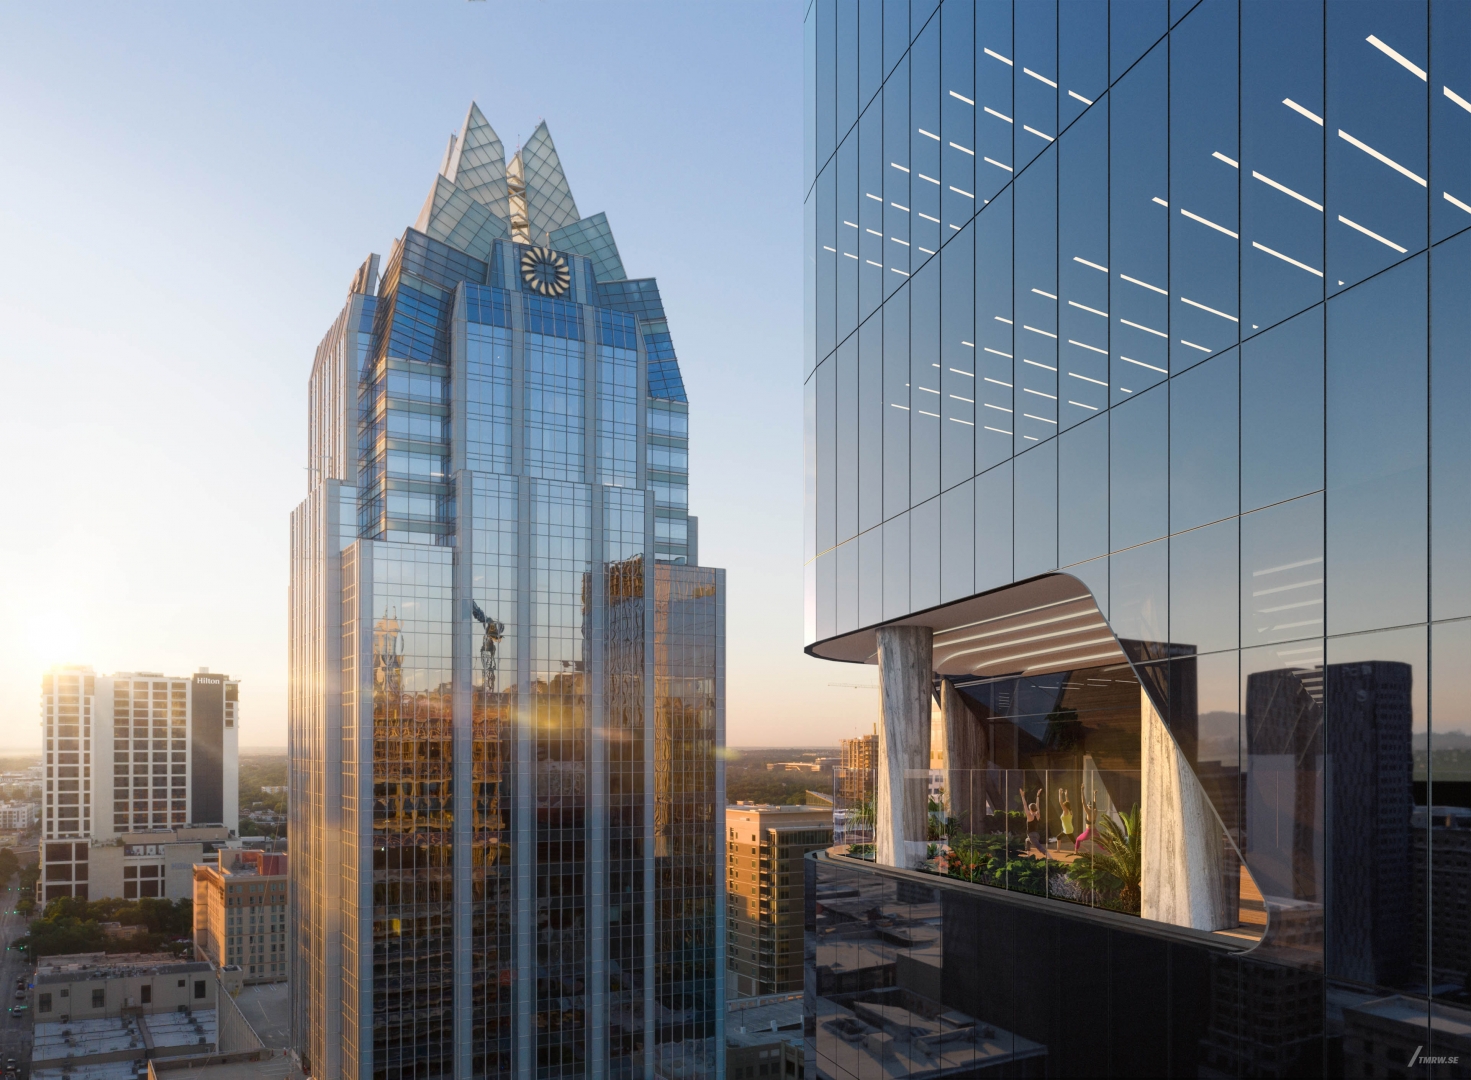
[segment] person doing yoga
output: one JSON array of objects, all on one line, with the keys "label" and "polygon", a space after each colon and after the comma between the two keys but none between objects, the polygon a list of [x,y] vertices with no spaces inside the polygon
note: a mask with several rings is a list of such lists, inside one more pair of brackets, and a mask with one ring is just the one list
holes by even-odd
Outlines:
[{"label": "person doing yoga", "polygon": [[1026,793],[1024,789],[1019,789],[1026,815],[1028,842],[1038,851],[1045,854],[1046,848],[1043,832],[1042,811],[1044,791],[1039,788],[1037,792],[1035,801],[1030,803],[1026,802]]}]

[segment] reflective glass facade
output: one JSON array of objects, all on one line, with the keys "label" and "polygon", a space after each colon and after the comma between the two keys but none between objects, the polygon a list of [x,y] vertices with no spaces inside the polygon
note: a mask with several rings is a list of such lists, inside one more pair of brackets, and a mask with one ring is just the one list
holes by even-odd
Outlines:
[{"label": "reflective glass facade", "polygon": [[[853,1045],[886,1026],[873,987],[906,987],[905,1010],[960,1013],[1014,1041],[1016,1075],[1125,1071],[1246,1075],[1359,1075],[1360,1065],[1406,1070],[1410,1049],[1451,1054],[1447,1024],[1470,1022],[1465,937],[1439,914],[1464,908],[1455,808],[1471,802],[1461,747],[1471,745],[1471,438],[1461,417],[1471,398],[1471,8],[1462,3],[998,2],[816,3],[807,12],[806,637],[813,655],[872,662],[876,628],[900,622],[933,628],[935,695],[958,719],[947,727],[947,790],[921,871],[951,879],[909,895],[880,868],[817,860],[817,896],[853,874],[928,913],[897,916],[968,973],[965,992],[889,956],[890,974],[854,975],[836,1019],[822,943],[854,929],[815,909],[808,942],[818,1046],[827,1020]],[[1072,1009],[1133,1009],[1131,971],[1167,970],[1182,933],[1195,943],[1169,1008],[1191,1010],[1190,1036],[1151,1028],[1151,1063],[1070,1049]],[[950,903],[996,904],[1021,903],[984,932],[951,933]],[[1116,851],[1099,835],[1111,828],[1143,851],[1133,880],[1094,873]],[[1115,939],[1099,968],[1065,943],[1092,919]],[[1022,959],[1045,939],[1089,990]],[[1165,856],[1209,885],[1181,909]],[[867,1075],[859,1059],[832,1054],[818,1064],[830,1076]],[[1034,604],[1027,590],[1066,580],[1078,591]],[[917,1057],[890,1076],[934,1072]]]},{"label": "reflective glass facade", "polygon": [[696,520],[688,515],[688,407],[656,282],[627,280],[605,217],[580,219],[544,125],[508,164],[495,134],[473,105],[418,220],[393,247],[380,278],[376,255],[356,274],[346,306],[319,349],[311,381],[310,494],[292,518],[293,1038],[316,1075],[404,1080],[423,1077],[713,1076],[723,1070],[723,891],[719,888],[724,598],[723,571],[698,566]]}]

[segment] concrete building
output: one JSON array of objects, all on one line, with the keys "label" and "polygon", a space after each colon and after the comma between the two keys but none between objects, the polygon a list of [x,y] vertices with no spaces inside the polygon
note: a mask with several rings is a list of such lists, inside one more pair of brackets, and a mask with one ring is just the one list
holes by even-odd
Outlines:
[{"label": "concrete building", "polygon": [[27,802],[10,802],[0,804],[0,830],[11,831],[23,831],[29,828],[39,820],[38,805]]},{"label": "concrete building", "polygon": [[286,855],[239,849],[220,850],[218,863],[194,865],[194,940],[196,956],[209,962],[217,971],[232,966],[238,967],[245,984],[284,981],[288,978],[287,937],[287,905],[288,865]]},{"label": "concrete building", "polygon": [[803,805],[739,805],[726,808],[727,969],[733,977],[735,993],[748,996],[801,991],[802,983],[804,888],[803,857],[811,851],[830,847],[833,841],[833,812],[827,808]]},{"label": "concrete building", "polygon": [[70,895],[93,900],[112,897],[130,899],[145,897],[180,899],[191,897],[193,888],[193,866],[228,841],[230,831],[224,825],[167,827],[136,832],[115,833],[107,838],[41,842],[40,849],[42,865],[37,898],[39,903]]},{"label": "concrete building", "polygon": [[215,1009],[217,1001],[216,981],[208,965],[197,961],[181,962],[170,954],[121,954],[89,953],[47,957],[38,965],[33,982],[33,1013],[38,1022],[50,1020],[64,1022],[122,1016],[125,1012],[145,1014],[178,1012],[182,1006],[191,1009]]},{"label": "concrete building", "polygon": [[776,1080],[780,1078],[804,1080],[805,1076],[801,992],[730,1000],[726,1032],[727,1060],[726,1080]]},{"label": "concrete building", "polygon": [[[68,896],[87,898],[126,894],[119,874],[117,890],[90,872],[88,850],[94,846],[157,847],[206,838],[190,830],[196,824],[233,834],[238,828],[238,747],[240,712],[238,680],[203,669],[191,676],[170,677],[154,672],[95,674],[89,666],[57,667],[43,675],[40,704],[45,774],[41,815],[42,871],[37,902]],[[184,868],[179,895],[188,895],[193,876]],[[169,895],[147,891],[140,876],[136,895]],[[122,870],[125,856],[118,855],[116,869]],[[143,860],[144,851],[129,852]]]}]

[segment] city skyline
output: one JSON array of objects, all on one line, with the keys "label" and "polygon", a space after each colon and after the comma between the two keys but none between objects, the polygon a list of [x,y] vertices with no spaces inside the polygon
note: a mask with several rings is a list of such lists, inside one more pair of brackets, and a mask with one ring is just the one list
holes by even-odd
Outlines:
[{"label": "city skyline", "polygon": [[[0,169],[0,211],[16,261],[1,272],[0,313],[12,329],[0,354],[16,394],[71,402],[59,426],[21,417],[0,436],[11,460],[38,463],[44,450],[68,481],[25,467],[0,478],[0,494],[54,521],[77,515],[61,536],[15,536],[4,547],[9,562],[29,568],[0,587],[0,642],[13,660],[0,673],[0,750],[39,748],[34,702],[41,673],[53,663],[188,670],[201,654],[240,677],[246,698],[242,747],[285,747],[287,545],[270,524],[299,497],[306,426],[301,401],[322,312],[340,298],[340,268],[397,236],[404,206],[423,201],[421,161],[438,161],[466,101],[478,99],[513,152],[544,116],[568,148],[566,167],[581,196],[610,215],[631,274],[660,276],[697,415],[691,468],[723,496],[691,507],[704,524],[705,560],[731,569],[731,745],[831,744],[869,728],[875,703],[800,654],[800,396],[788,377],[800,364],[800,4],[693,13],[675,5],[583,10],[569,38],[562,5],[507,10],[473,3],[424,15],[292,13],[284,26],[200,11],[126,21],[102,7],[81,24],[41,10],[0,13],[0,124],[14,149]],[[361,106],[361,71],[388,71],[404,41],[459,51],[370,109]],[[543,58],[493,44],[555,33],[569,61],[566,80],[543,79]],[[620,75],[626,94],[602,95],[599,54],[609,44],[658,61]],[[671,88],[740,79],[740,100],[701,101]],[[191,493],[183,529],[149,504],[172,490]],[[67,300],[77,270],[109,285],[87,306]],[[364,172],[356,146],[391,137],[396,154]],[[648,141],[661,140],[659,169],[646,166]],[[751,143],[763,146],[763,169],[747,168]],[[488,72],[474,58],[494,46],[499,59]]]}]

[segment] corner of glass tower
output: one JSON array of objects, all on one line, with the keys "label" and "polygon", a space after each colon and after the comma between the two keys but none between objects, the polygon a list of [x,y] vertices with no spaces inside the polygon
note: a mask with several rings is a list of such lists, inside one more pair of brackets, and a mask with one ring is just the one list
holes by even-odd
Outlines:
[{"label": "corner of glass tower", "polygon": [[345,305],[317,351],[309,385],[308,495],[292,515],[290,738],[293,830],[293,1042],[317,1075],[407,1080],[411,1077],[724,1075],[723,844],[724,572],[699,564],[698,521],[689,511],[689,404],[657,281],[627,277],[606,214],[581,217],[545,122],[511,159],[480,109],[472,103],[413,226],[355,272]]}]

